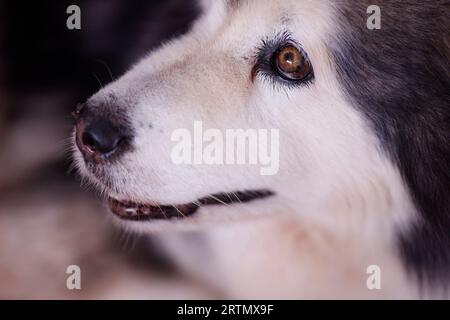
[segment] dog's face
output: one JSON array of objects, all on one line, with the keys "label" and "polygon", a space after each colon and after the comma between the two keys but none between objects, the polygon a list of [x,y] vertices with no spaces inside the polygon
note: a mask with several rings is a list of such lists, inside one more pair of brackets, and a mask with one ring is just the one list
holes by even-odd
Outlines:
[{"label": "dog's face", "polygon": [[[367,26],[372,1],[329,0],[227,0],[213,1],[203,0],[203,13],[188,34],[165,45],[145,58],[121,78],[101,90],[76,111],[75,158],[81,174],[107,195],[113,212],[130,226],[152,230],[223,224],[227,221],[291,213],[321,218],[338,228],[337,224],[375,235],[373,239],[391,239],[400,251],[405,262],[431,278],[448,277],[449,253],[450,200],[447,193],[450,185],[449,165],[450,149],[450,79],[448,71],[450,48],[448,40],[449,18],[448,4],[444,1],[419,1],[380,0],[381,28],[373,30]],[[257,133],[257,165],[250,160],[253,151],[248,153],[248,161],[210,164],[204,159],[227,157],[230,151],[239,154],[236,143],[221,149],[210,146],[232,129]],[[192,161],[180,164],[178,154],[186,132],[191,140],[182,148]],[[199,125],[208,131],[195,132]],[[265,130],[275,135],[259,135]],[[386,238],[378,233],[387,231]]]},{"label": "dog's face", "polygon": [[[396,171],[380,153],[376,141],[362,117],[345,97],[330,55],[330,43],[336,32],[333,27],[334,9],[328,1],[205,1],[203,14],[188,34],[161,47],[132,68],[128,73],[90,98],[78,112],[76,160],[82,174],[104,191],[111,199],[112,210],[123,220],[131,220],[129,224],[162,225],[192,225],[253,217],[258,214],[295,211],[305,214],[319,214],[332,207],[336,210],[351,211],[352,197],[362,193],[369,195],[365,201],[381,204],[391,196],[385,189],[386,177],[397,177]],[[279,144],[271,144],[279,159],[272,174],[261,175],[261,167],[253,164],[177,164],[173,162],[174,132],[183,128],[193,132],[194,121],[201,121],[204,129],[213,128],[223,132],[227,129],[274,129],[279,131]],[[390,182],[395,188],[400,182]]]}]

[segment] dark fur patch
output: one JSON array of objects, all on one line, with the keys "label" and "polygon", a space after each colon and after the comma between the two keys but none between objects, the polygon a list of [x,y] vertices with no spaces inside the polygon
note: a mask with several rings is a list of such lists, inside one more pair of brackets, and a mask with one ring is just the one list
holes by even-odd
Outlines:
[{"label": "dark fur patch", "polygon": [[332,46],[332,53],[342,85],[351,99],[365,115],[388,155],[399,168],[421,215],[421,219],[408,229],[399,231],[398,244],[402,256],[408,269],[413,270],[420,280],[433,284],[441,282],[448,284],[450,279],[450,45],[449,37],[450,27],[450,0],[414,1],[387,0],[377,2],[381,9],[381,30],[369,30],[365,25],[369,15],[365,12],[372,1],[357,1],[342,0],[338,4],[340,26]]}]

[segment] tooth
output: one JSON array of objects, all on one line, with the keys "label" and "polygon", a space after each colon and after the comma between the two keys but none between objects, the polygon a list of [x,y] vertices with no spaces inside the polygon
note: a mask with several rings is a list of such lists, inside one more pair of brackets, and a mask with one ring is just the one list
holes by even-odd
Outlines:
[{"label": "tooth", "polygon": [[126,214],[130,216],[132,215],[136,215],[136,208],[126,208],[125,211]]}]

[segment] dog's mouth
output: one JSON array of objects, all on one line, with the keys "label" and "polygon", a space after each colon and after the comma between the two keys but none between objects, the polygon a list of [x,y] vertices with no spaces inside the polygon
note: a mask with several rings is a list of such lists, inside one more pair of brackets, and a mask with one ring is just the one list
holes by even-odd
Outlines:
[{"label": "dog's mouth", "polygon": [[269,190],[247,190],[236,192],[214,194],[197,200],[197,201],[185,204],[177,205],[161,205],[136,203],[131,201],[121,201],[111,198],[109,200],[109,205],[112,212],[121,219],[135,221],[162,220],[181,219],[194,215],[201,206],[214,205],[226,205],[236,203],[243,203],[268,197],[275,194]]}]

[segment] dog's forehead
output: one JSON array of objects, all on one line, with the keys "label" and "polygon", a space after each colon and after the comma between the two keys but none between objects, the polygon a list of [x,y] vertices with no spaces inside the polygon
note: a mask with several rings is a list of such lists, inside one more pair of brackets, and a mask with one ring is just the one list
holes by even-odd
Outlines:
[{"label": "dog's forehead", "polygon": [[210,36],[219,46],[226,47],[230,50],[244,50],[249,47],[253,47],[261,40],[266,40],[280,32],[288,31],[297,37],[300,42],[312,42],[323,41],[326,36],[334,32],[332,28],[334,17],[334,6],[329,0],[269,0],[265,1],[255,0],[222,0],[209,3],[205,17],[211,22],[203,26],[203,30],[208,30]]}]

